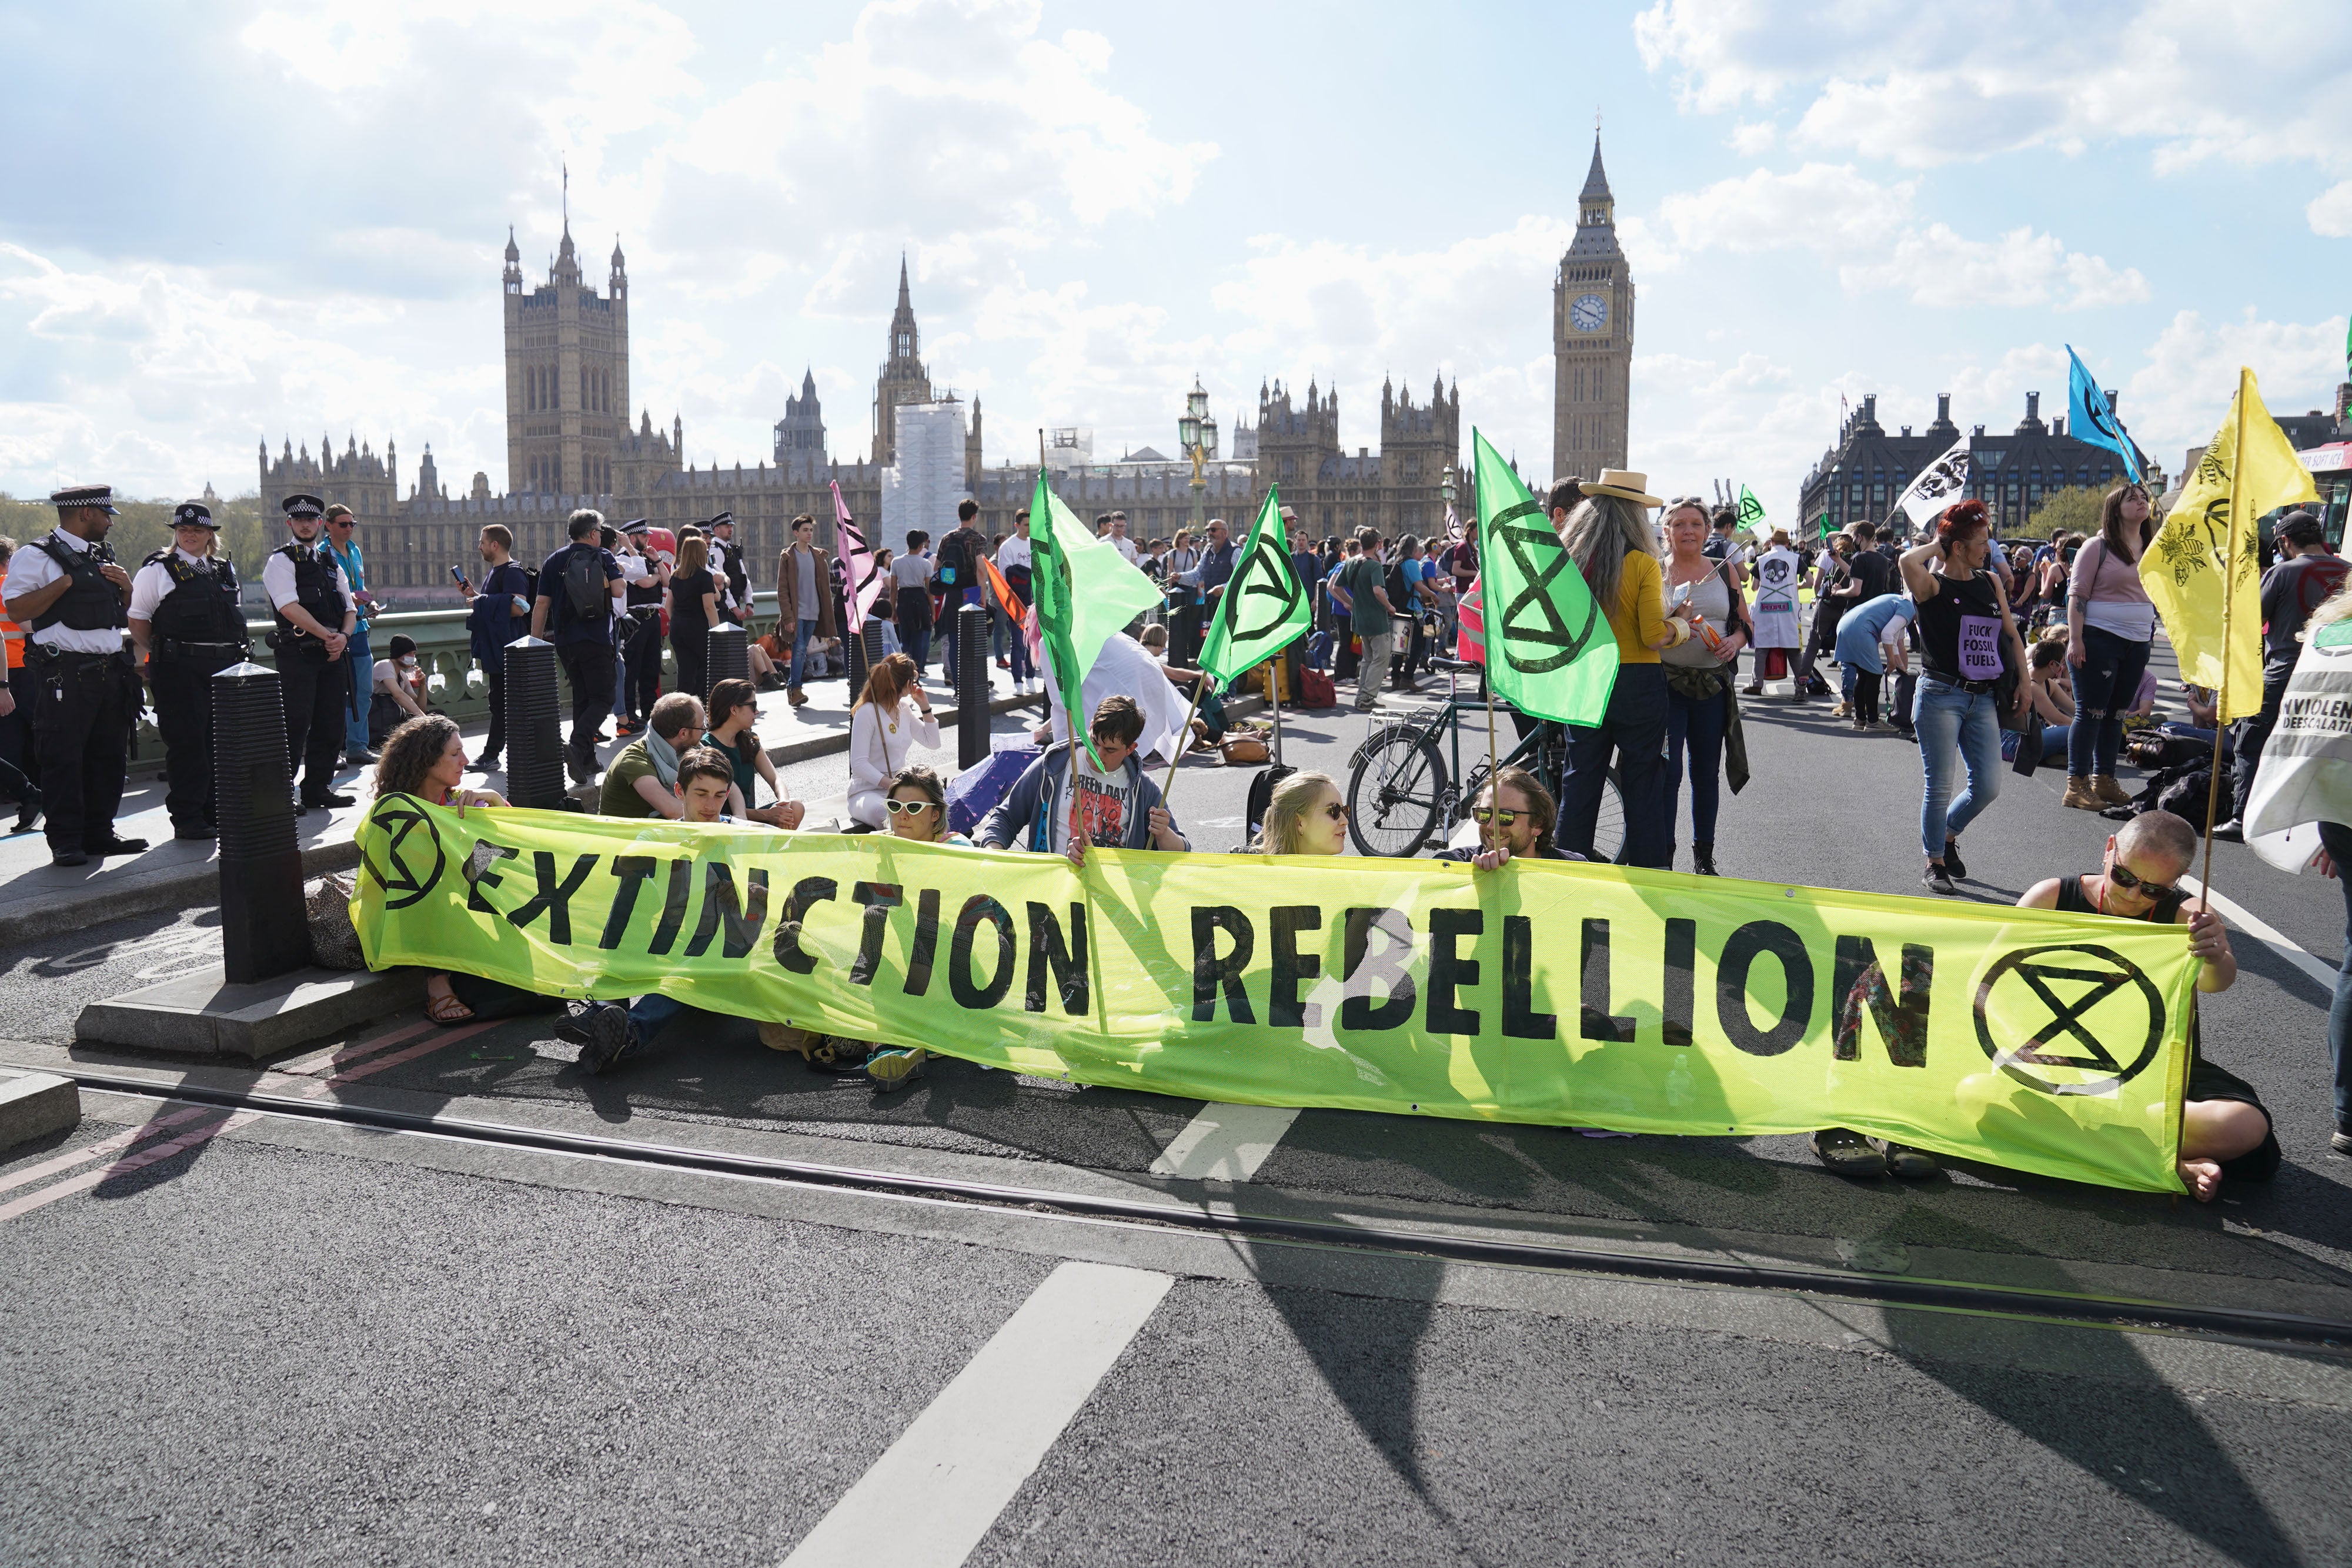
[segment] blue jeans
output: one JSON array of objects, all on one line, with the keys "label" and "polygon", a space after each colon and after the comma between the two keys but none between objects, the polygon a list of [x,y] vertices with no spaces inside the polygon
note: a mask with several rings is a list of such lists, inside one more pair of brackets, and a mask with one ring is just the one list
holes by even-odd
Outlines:
[{"label": "blue jeans", "polygon": [[1024,632],[1016,625],[1012,630],[1010,640],[1010,664],[1012,679],[1017,683],[1034,678],[1036,673],[1034,667]]},{"label": "blue jeans", "polygon": [[1662,779],[1669,707],[1663,667],[1655,663],[1622,665],[1601,726],[1566,726],[1567,753],[1555,839],[1558,847],[1590,857],[1612,752],[1616,756],[1625,821],[1624,864],[1671,870],[1672,850],[1666,797]]},{"label": "blue jeans", "polygon": [[902,650],[913,660],[919,674],[927,674],[932,634],[932,626],[927,622],[919,626],[910,627],[900,632]]},{"label": "blue jeans", "polygon": [[347,695],[346,755],[357,756],[369,750],[369,716],[371,704],[373,660],[365,622],[358,622],[348,641],[344,660],[353,675],[355,691]]},{"label": "blue jeans", "polygon": [[627,1010],[638,1045],[647,1045],[673,1018],[687,1009],[687,1004],[657,993],[651,993],[638,998],[629,1004]]},{"label": "blue jeans", "polygon": [[2073,673],[2077,714],[2068,739],[2067,771],[2071,777],[2114,776],[2123,733],[2122,720],[2137,692],[2149,655],[2150,644],[2119,636],[2088,624],[2084,631],[2084,663]]},{"label": "blue jeans", "polygon": [[[1969,693],[1925,675],[1918,680],[1914,718],[1926,779],[1921,816],[1922,842],[1928,860],[1940,862],[1948,838],[1956,838],[1998,795],[2001,761],[1996,696],[1990,693]],[[1966,773],[1966,785],[1956,800],[1953,797],[1955,748]]]},{"label": "blue jeans", "polygon": [[2328,1038],[2333,1067],[2334,1109],[2338,1131],[2352,1132],[2352,826],[2331,822],[2319,823],[2321,841],[2337,865],[2337,882],[2346,897],[2347,924],[2345,949],[2328,1018]]},{"label": "blue jeans", "polygon": [[1686,697],[1668,685],[1665,777],[1665,829],[1671,840],[1679,817],[1679,798],[1686,765],[1691,794],[1692,843],[1710,846],[1714,843],[1720,793],[1722,753],[1728,716],[1729,692],[1724,690],[1703,701]]},{"label": "blue jeans", "polygon": [[787,681],[788,689],[796,691],[801,689],[808,647],[819,623],[813,617],[796,620]]}]

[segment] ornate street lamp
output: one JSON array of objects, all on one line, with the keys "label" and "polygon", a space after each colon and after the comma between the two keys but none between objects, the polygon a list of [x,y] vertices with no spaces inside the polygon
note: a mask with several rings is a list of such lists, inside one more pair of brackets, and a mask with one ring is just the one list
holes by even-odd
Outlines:
[{"label": "ornate street lamp", "polygon": [[1179,421],[1181,448],[1192,461],[1192,470],[1189,483],[1192,496],[1192,526],[1196,532],[1205,527],[1204,434],[1208,421],[1208,396],[1196,373],[1195,386],[1187,396],[1185,412]]}]

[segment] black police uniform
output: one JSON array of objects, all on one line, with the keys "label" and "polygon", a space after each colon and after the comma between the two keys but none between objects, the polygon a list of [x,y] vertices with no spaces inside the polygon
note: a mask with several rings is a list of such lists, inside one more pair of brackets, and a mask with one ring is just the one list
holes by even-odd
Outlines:
[{"label": "black police uniform", "polygon": [[663,639],[660,607],[665,591],[657,578],[649,572],[644,580],[628,585],[625,591],[628,619],[618,628],[624,636],[625,698],[630,720],[640,727],[649,721],[650,710],[658,692]]},{"label": "black police uniform", "polygon": [[[26,665],[35,683],[34,728],[46,812],[46,839],[53,855],[79,864],[82,856],[121,852],[136,841],[117,840],[113,824],[126,782],[130,737],[144,700],[130,650],[110,653],[68,652],[28,640]],[[127,608],[121,591],[100,572],[113,557],[101,541],[77,550],[51,534],[27,547],[47,554],[71,582],[66,591],[29,624],[28,634],[57,625],[79,632],[127,628]]]},{"label": "black police uniform", "polygon": [[216,827],[211,676],[249,656],[249,644],[233,565],[224,558],[202,566],[191,565],[173,549],[152,554],[144,564],[162,564],[173,585],[156,606],[150,623],[149,680],[166,754],[167,810],[176,830],[190,831]]},{"label": "black police uniform", "polygon": [[[300,769],[300,799],[305,808],[331,804],[333,775],[342,754],[350,685],[350,658],[331,659],[322,642],[300,629],[280,610],[273,609],[278,627],[268,640],[277,653],[285,702],[289,769]],[[293,540],[272,552],[288,558],[295,570],[296,601],[324,629],[341,631],[350,605],[337,587],[335,560],[326,547]]]}]

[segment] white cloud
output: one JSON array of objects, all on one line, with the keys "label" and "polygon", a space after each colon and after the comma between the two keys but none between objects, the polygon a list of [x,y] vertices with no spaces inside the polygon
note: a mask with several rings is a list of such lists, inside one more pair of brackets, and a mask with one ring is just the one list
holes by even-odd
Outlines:
[{"label": "white cloud", "polygon": [[1756,122],[1742,121],[1735,126],[1728,139],[1729,145],[1743,157],[1758,157],[1769,151],[1777,144],[1779,133],[1777,126],[1769,121]]},{"label": "white cloud", "polygon": [[1658,0],[1634,20],[1635,42],[1649,69],[1669,71],[1685,110],[1805,100],[1793,141],[1923,167],[2040,146],[2077,154],[2090,142],[2124,137],[2149,143],[2158,172],[2216,158],[2249,164],[2311,160],[2326,169],[2352,168],[2352,110],[2336,89],[2352,67],[2352,35],[2340,16],[2284,0],[2079,0],[2059,16],[2028,0],[1990,0],[1968,7],[1923,6],[1902,0],[1855,0],[1831,6],[1793,0]]},{"label": "white cloud", "polygon": [[2068,308],[2136,302],[2149,298],[2147,281],[2136,268],[2116,268],[2100,256],[2069,251],[2058,237],[2021,226],[1990,241],[1970,240],[1943,223],[1919,225],[1913,214],[1916,182],[1881,184],[1850,166],[1810,163],[1789,174],[1760,169],[1695,192],[1674,194],[1660,203],[1660,215],[1677,246],[1688,252],[1719,247],[1736,254],[1808,249],[1837,263],[1841,285],[1850,292],[1895,289],[1918,303],[1940,308],[2054,306]]},{"label": "white cloud", "polygon": [[2352,237],[2352,181],[2345,181],[2330,188],[2309,203],[2305,212],[2311,229],[2316,234],[2330,237]]},{"label": "white cloud", "polygon": [[2227,412],[2242,365],[2254,371],[2264,403],[2274,415],[2333,409],[2336,385],[2343,377],[2347,319],[2341,315],[2310,323],[2263,319],[2251,306],[2236,318],[2210,321],[2197,310],[2181,310],[2168,323],[2148,351],[2147,365],[2131,377],[2118,411],[2141,444],[2173,471],[2187,447],[2206,443]]}]

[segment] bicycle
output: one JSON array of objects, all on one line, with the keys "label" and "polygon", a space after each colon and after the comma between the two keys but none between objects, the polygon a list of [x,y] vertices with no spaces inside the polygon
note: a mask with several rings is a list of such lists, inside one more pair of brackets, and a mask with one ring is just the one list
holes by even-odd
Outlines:
[{"label": "bicycle", "polygon": [[[1370,735],[1351,758],[1348,799],[1350,836],[1361,854],[1392,858],[1411,857],[1425,847],[1444,848],[1486,786],[1491,768],[1481,758],[1464,773],[1461,753],[1461,714],[1475,713],[1484,726],[1485,699],[1461,695],[1456,680],[1465,664],[1455,660],[1433,659],[1432,667],[1443,667],[1449,684],[1445,697]],[[1614,861],[1622,852],[1625,830],[1620,772],[1612,767],[1605,783],[1592,845],[1595,860]],[[1549,780],[1558,776],[1542,754],[1545,730],[1539,728],[1519,741],[1500,761],[1500,767],[1520,766]],[[1437,745],[1440,730],[1446,731],[1447,751],[1442,755]]]}]

